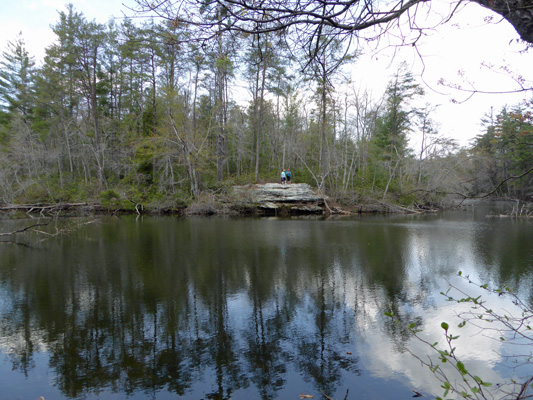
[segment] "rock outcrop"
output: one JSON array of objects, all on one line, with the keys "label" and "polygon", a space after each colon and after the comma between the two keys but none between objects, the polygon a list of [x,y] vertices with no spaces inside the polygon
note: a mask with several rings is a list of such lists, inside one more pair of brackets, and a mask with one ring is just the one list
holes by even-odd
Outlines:
[{"label": "rock outcrop", "polygon": [[325,207],[326,196],[315,192],[309,184],[299,184],[283,185],[276,183],[261,184],[240,186],[233,187],[234,194],[240,198],[244,203],[252,204],[258,210],[264,212],[284,212],[290,214],[319,214],[324,213]]}]

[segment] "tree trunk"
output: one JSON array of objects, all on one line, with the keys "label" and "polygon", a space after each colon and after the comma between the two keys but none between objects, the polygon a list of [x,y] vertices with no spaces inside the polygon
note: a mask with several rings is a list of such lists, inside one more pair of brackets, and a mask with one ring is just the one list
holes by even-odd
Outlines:
[{"label": "tree trunk", "polygon": [[[397,168],[401,162],[398,160],[395,165],[390,174],[389,179],[386,186],[383,196],[382,200],[385,200],[388,190],[393,179],[396,173]],[[392,164],[392,161],[391,162]]]},{"label": "tree trunk", "polygon": [[503,16],[507,21],[511,23],[523,41],[533,43],[533,6],[530,0],[471,0]]},{"label": "tree trunk", "polygon": [[259,101],[259,115],[257,129],[256,143],[255,178],[256,183],[258,179],[259,168],[260,148],[260,140],[262,131],[264,108],[264,94],[266,82],[266,74],[267,66],[265,61],[263,61],[263,65],[261,81],[261,89]]}]

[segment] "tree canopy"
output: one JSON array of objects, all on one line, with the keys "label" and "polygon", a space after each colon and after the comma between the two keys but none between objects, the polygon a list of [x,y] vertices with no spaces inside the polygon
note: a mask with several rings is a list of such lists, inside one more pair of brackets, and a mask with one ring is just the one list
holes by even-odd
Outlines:
[{"label": "tree canopy", "polygon": [[[376,28],[378,33],[382,33],[398,22],[403,15],[407,18],[410,29],[416,30],[420,29],[416,16],[431,8],[431,0],[416,0],[385,2],[373,0],[326,1],[270,0],[258,2],[246,0],[213,0],[209,1],[187,0],[164,0],[157,2],[146,0],[135,0],[138,6],[137,11],[144,13],[149,12],[178,23],[185,23],[200,27],[204,38],[212,37],[223,31],[230,31],[251,34],[277,32],[281,35],[291,35],[302,44],[310,44],[320,37],[327,26],[332,34],[344,37],[364,37],[363,32],[371,28]],[[533,5],[528,0],[469,0],[497,13],[511,23],[524,41],[533,43]],[[450,14],[443,18],[442,22],[448,21],[462,2],[451,2]]]},{"label": "tree canopy", "polygon": [[[153,5],[143,0],[137,0],[140,9],[165,18],[159,20],[91,22],[71,5],[59,13],[58,21],[50,27],[57,38],[47,49],[43,64],[37,67],[21,38],[7,47],[0,60],[0,191],[3,203],[43,201],[55,202],[94,199],[120,206],[142,203],[164,208],[178,208],[213,193],[223,193],[228,185],[277,180],[281,169],[290,167],[297,181],[314,184],[337,201],[351,205],[372,199],[417,207],[423,203],[438,203],[450,195],[473,196],[485,193],[530,198],[533,183],[525,177],[531,157],[530,102],[508,109],[486,126],[487,132],[469,149],[460,149],[455,142],[443,136],[431,119],[432,104],[422,107],[413,100],[424,100],[423,88],[410,71],[401,68],[388,79],[387,89],[381,98],[375,99],[343,75],[343,68],[358,60],[357,41],[373,38],[406,18],[410,28],[417,30],[416,18],[430,2],[412,1],[387,4],[379,2],[273,2],[254,3],[235,1],[225,2],[163,1]],[[415,157],[409,139],[420,136],[422,144]]]}]

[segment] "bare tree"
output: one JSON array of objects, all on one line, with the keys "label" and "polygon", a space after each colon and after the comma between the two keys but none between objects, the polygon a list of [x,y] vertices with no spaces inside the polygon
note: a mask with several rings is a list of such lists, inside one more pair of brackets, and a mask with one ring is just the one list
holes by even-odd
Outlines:
[{"label": "bare tree", "polygon": [[[431,0],[401,0],[394,2],[380,2],[376,0],[317,1],[313,0],[271,0],[260,2],[245,0],[214,0],[210,2],[211,7],[207,8],[204,2],[197,0],[163,0],[156,2],[148,0],[136,0],[138,12],[155,14],[161,17],[197,26],[203,38],[214,38],[220,30],[251,34],[277,32],[303,44],[313,44],[317,36],[321,35],[325,27],[340,37],[362,37],[362,31],[373,29],[378,35],[386,31],[405,15],[409,21],[409,28],[416,31],[420,29],[415,16],[420,12],[419,7],[423,5],[431,6]],[[533,43],[533,4],[528,0],[470,0],[499,14],[514,27],[524,41]],[[216,13],[219,6],[227,12],[222,20],[208,17],[210,13]],[[463,2],[459,1],[452,3],[449,15],[445,16],[441,22],[446,22]]]}]

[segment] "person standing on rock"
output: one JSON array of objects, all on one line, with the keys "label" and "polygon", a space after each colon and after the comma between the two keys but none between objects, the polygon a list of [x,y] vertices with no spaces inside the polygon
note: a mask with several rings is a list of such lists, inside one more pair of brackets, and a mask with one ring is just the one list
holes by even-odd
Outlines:
[{"label": "person standing on rock", "polygon": [[291,168],[287,168],[286,174],[286,178],[287,184],[291,185],[291,175],[292,177],[290,169]]},{"label": "person standing on rock", "polygon": [[286,184],[286,174],[284,168],[281,173],[281,184],[284,185]]}]

